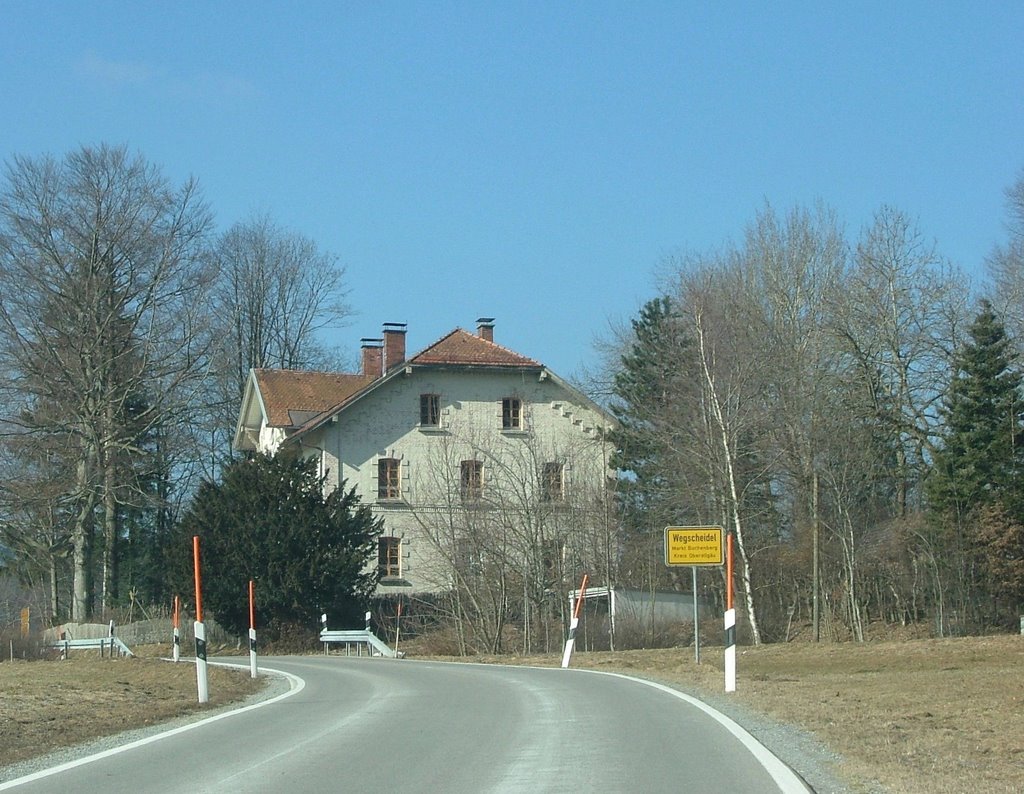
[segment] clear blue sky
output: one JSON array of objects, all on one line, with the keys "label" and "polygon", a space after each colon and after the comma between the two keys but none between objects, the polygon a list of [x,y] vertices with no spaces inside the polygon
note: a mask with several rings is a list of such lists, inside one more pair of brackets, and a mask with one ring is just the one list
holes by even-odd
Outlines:
[{"label": "clear blue sky", "polygon": [[981,262],[1005,233],[1004,191],[1024,168],[1024,2],[697,3],[693,2],[479,2],[136,3],[3,2],[0,41],[0,156],[61,154],[82,144],[127,143],[178,181],[196,175],[222,229],[258,211],[313,239],[345,263],[356,318],[333,337],[354,359],[360,337],[377,335],[383,322],[408,322],[410,350],[418,350],[458,325],[472,329],[477,316],[495,316],[497,340],[569,377],[595,360],[593,341],[655,294],[655,271],[673,253],[709,250],[737,237],[766,199],[781,209],[821,200],[835,208],[853,236],[885,202],[915,217],[942,253],[979,279]]}]

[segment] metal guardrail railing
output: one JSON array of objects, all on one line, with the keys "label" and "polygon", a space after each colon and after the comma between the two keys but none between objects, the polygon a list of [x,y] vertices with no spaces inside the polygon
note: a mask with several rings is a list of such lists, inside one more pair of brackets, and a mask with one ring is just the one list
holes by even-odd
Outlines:
[{"label": "metal guardrail railing", "polygon": [[73,649],[98,649],[102,658],[107,651],[112,657],[116,651],[119,656],[135,656],[124,642],[119,637],[115,637],[76,639],[63,639],[47,643],[47,647],[54,648],[61,650],[65,656]]},{"label": "metal guardrail railing", "polygon": [[360,649],[365,644],[370,655],[378,655],[393,658],[399,658],[404,655],[390,648],[370,631],[366,630],[325,630],[320,631],[320,639],[324,644],[326,654],[329,644],[345,644],[348,651],[352,645]]}]

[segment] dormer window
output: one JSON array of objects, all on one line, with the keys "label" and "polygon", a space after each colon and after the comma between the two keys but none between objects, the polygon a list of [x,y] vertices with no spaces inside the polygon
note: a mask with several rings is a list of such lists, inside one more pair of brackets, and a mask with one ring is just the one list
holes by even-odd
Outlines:
[{"label": "dormer window", "polygon": [[523,430],[523,410],[522,401],[518,398],[511,397],[502,399],[502,430]]},{"label": "dormer window", "polygon": [[424,427],[438,427],[440,423],[440,397],[438,394],[426,393],[420,395],[420,425]]}]

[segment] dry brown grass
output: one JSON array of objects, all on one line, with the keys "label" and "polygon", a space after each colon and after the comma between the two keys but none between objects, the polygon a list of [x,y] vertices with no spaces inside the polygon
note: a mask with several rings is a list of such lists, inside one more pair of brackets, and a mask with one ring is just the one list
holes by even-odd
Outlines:
[{"label": "dry brown grass", "polygon": [[1024,637],[994,637],[800,648],[799,656],[786,652],[786,646],[767,647],[744,655],[741,660],[749,671],[743,698],[752,706],[782,720],[806,727],[846,758],[847,771],[856,778],[880,778],[892,792],[1024,792]]},{"label": "dry brown grass", "polygon": [[[694,662],[692,649],[583,653],[573,655],[572,666],[628,673],[678,685],[684,690],[712,696],[810,731],[843,759],[836,770],[854,792],[883,790],[899,794],[943,794],[1024,792],[1024,636],[832,644],[790,643],[738,649],[736,693],[724,695],[723,648],[704,648],[700,666]],[[558,665],[560,656],[537,657],[492,657],[489,661]]]},{"label": "dry brown grass", "polygon": [[192,663],[169,663],[153,657],[101,658],[95,651],[76,651],[65,661],[3,662],[0,667],[0,767],[120,731],[161,723],[183,715],[212,709],[242,699],[259,690],[266,681],[251,679],[248,672],[210,666],[208,671],[210,703],[203,705],[198,703],[195,667]]}]

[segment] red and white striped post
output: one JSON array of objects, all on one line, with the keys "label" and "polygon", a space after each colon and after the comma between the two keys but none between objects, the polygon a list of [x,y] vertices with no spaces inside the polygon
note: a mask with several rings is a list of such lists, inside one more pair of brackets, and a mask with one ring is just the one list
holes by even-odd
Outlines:
[{"label": "red and white striped post", "polygon": [[194,575],[195,583],[196,617],[194,628],[196,651],[196,663],[198,702],[202,704],[209,701],[208,684],[208,670],[207,665],[205,627],[203,623],[200,564],[199,537],[194,535],[193,541]]},{"label": "red and white striped post", "polygon": [[573,613],[571,620],[569,635],[566,642],[561,664],[561,668],[568,668],[574,645],[576,631],[578,627],[580,609],[585,597],[585,592],[589,575],[584,574],[582,580],[578,598],[574,606]]},{"label": "red and white striped post", "polygon": [[733,599],[733,534],[730,530],[727,535],[726,578],[726,610],[724,618],[725,638],[724,664],[725,674],[725,692],[732,692],[736,691],[736,617]]},{"label": "red and white striped post", "polygon": [[249,597],[249,615],[250,619],[249,638],[250,664],[250,669],[251,677],[255,679],[258,675],[257,662],[255,618],[255,605],[254,584],[254,580],[249,580],[249,585],[248,589]]},{"label": "red and white striped post", "polygon": [[180,599],[177,595],[174,597],[173,620],[173,639],[172,658],[176,664],[180,659]]}]

